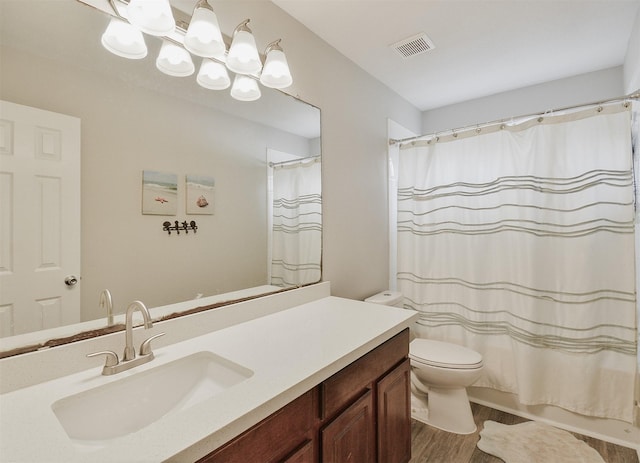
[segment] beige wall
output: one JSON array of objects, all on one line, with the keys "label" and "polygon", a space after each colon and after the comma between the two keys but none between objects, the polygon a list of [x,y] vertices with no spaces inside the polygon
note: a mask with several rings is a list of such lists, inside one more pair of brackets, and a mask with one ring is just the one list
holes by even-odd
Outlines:
[{"label": "beige wall", "polygon": [[636,16],[633,30],[630,36],[624,66],[624,83],[625,95],[640,90],[640,9]]},{"label": "beige wall", "polygon": [[527,87],[432,110],[423,113],[422,133],[426,134],[475,124],[524,115],[544,112],[548,110],[600,101],[625,95],[623,87],[623,67],[618,67],[607,69]]},{"label": "beige wall", "polygon": [[[98,294],[105,287],[112,291],[117,313],[129,302],[140,298],[150,307],[193,298],[198,293],[210,295],[267,283],[266,147],[305,155],[311,149],[308,140],[210,110],[201,106],[138,87],[108,80],[102,76],[77,69],[63,68],[45,59],[32,57],[5,47],[2,51],[0,98],[17,103],[79,117],[82,125],[82,308],[84,321],[105,315],[98,312]],[[141,178],[143,169],[178,173],[178,214],[174,216],[141,215]],[[202,174],[215,177],[215,215],[185,215],[185,174]],[[196,220],[199,227],[197,234],[168,235],[161,230],[164,220]]]}]

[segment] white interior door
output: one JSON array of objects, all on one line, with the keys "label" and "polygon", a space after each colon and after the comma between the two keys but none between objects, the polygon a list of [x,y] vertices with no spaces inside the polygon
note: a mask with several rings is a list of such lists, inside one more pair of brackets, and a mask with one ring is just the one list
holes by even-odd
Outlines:
[{"label": "white interior door", "polygon": [[4,101],[0,101],[0,336],[10,336],[80,322],[80,119]]}]

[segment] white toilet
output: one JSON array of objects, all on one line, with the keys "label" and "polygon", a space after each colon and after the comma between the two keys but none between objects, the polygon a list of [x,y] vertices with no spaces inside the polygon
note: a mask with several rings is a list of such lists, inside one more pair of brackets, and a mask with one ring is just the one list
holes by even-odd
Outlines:
[{"label": "white toilet", "polygon": [[[474,350],[452,343],[417,338],[411,341],[409,354],[411,365],[412,418],[445,431],[460,434],[470,434],[476,431],[476,427],[467,395],[466,388],[479,379],[483,366],[482,356]],[[384,291],[368,298],[366,302],[402,307],[403,295],[398,292]]]}]

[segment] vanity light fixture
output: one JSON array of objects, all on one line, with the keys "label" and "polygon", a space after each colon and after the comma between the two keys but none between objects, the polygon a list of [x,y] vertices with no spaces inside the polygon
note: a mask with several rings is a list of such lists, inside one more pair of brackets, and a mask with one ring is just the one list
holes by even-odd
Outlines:
[{"label": "vanity light fixture", "polygon": [[241,74],[236,74],[232,88],[230,93],[233,98],[240,101],[255,101],[261,97],[261,93],[257,81],[251,77]]},{"label": "vanity light fixture", "polygon": [[168,75],[176,77],[184,77],[192,75],[195,71],[195,67],[190,54],[182,47],[166,39],[163,42],[162,46],[156,61],[156,67],[162,72]]},{"label": "vanity light fixture", "polygon": [[280,45],[281,38],[267,45],[265,52],[266,60],[260,78],[260,82],[267,87],[280,89],[292,85],[292,77],[290,72],[285,54]]},{"label": "vanity light fixture", "polygon": [[147,48],[142,34],[139,29],[120,19],[116,18],[112,18],[101,38],[102,45],[108,50],[118,56],[130,59],[141,59],[147,56]]},{"label": "vanity light fixture", "polygon": [[200,69],[197,76],[197,83],[205,88],[213,90],[224,90],[230,86],[230,79],[226,67],[221,63],[208,59],[203,59]]},{"label": "vanity light fixture", "polygon": [[234,31],[231,46],[230,46],[226,62],[227,68],[237,74],[258,74],[262,68],[262,64],[257,50],[256,43],[251,30],[248,26],[250,20],[248,19],[239,24]]},{"label": "vanity light fixture", "polygon": [[215,13],[206,0],[199,0],[194,9],[193,14],[184,39],[184,45],[187,50],[197,56],[211,58],[211,57],[224,56],[226,49]]},{"label": "vanity light fixture", "polygon": [[[116,55],[131,59],[145,58],[147,49],[142,32],[162,38],[163,43],[156,61],[156,67],[162,72],[170,76],[183,77],[192,75],[196,70],[190,54],[203,58],[196,80],[200,86],[213,90],[223,90],[232,85],[228,70],[236,73],[230,93],[234,99],[241,101],[253,101],[262,97],[258,81],[265,87],[280,89],[290,86],[293,82],[285,54],[280,45],[281,38],[268,44],[264,53],[264,68],[251,30],[248,26],[250,20],[246,19],[235,28],[228,51],[214,11],[207,0],[197,0],[191,19],[181,19],[176,23],[169,0],[108,0],[114,16],[102,37],[102,43],[105,48]],[[85,4],[89,1],[79,0]]]},{"label": "vanity light fixture", "polygon": [[156,36],[166,36],[173,32],[176,26],[169,0],[130,0],[127,9],[128,18],[131,23],[145,33]]}]

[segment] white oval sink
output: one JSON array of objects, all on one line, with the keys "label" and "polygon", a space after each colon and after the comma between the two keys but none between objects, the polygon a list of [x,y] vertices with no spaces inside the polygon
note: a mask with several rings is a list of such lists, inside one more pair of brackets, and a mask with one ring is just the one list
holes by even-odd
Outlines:
[{"label": "white oval sink", "polygon": [[210,352],[199,352],[162,365],[56,401],[52,406],[53,411],[68,435],[75,443],[90,449],[103,447],[107,441],[138,431],[168,414],[184,410],[212,397],[252,376],[252,371]]}]

